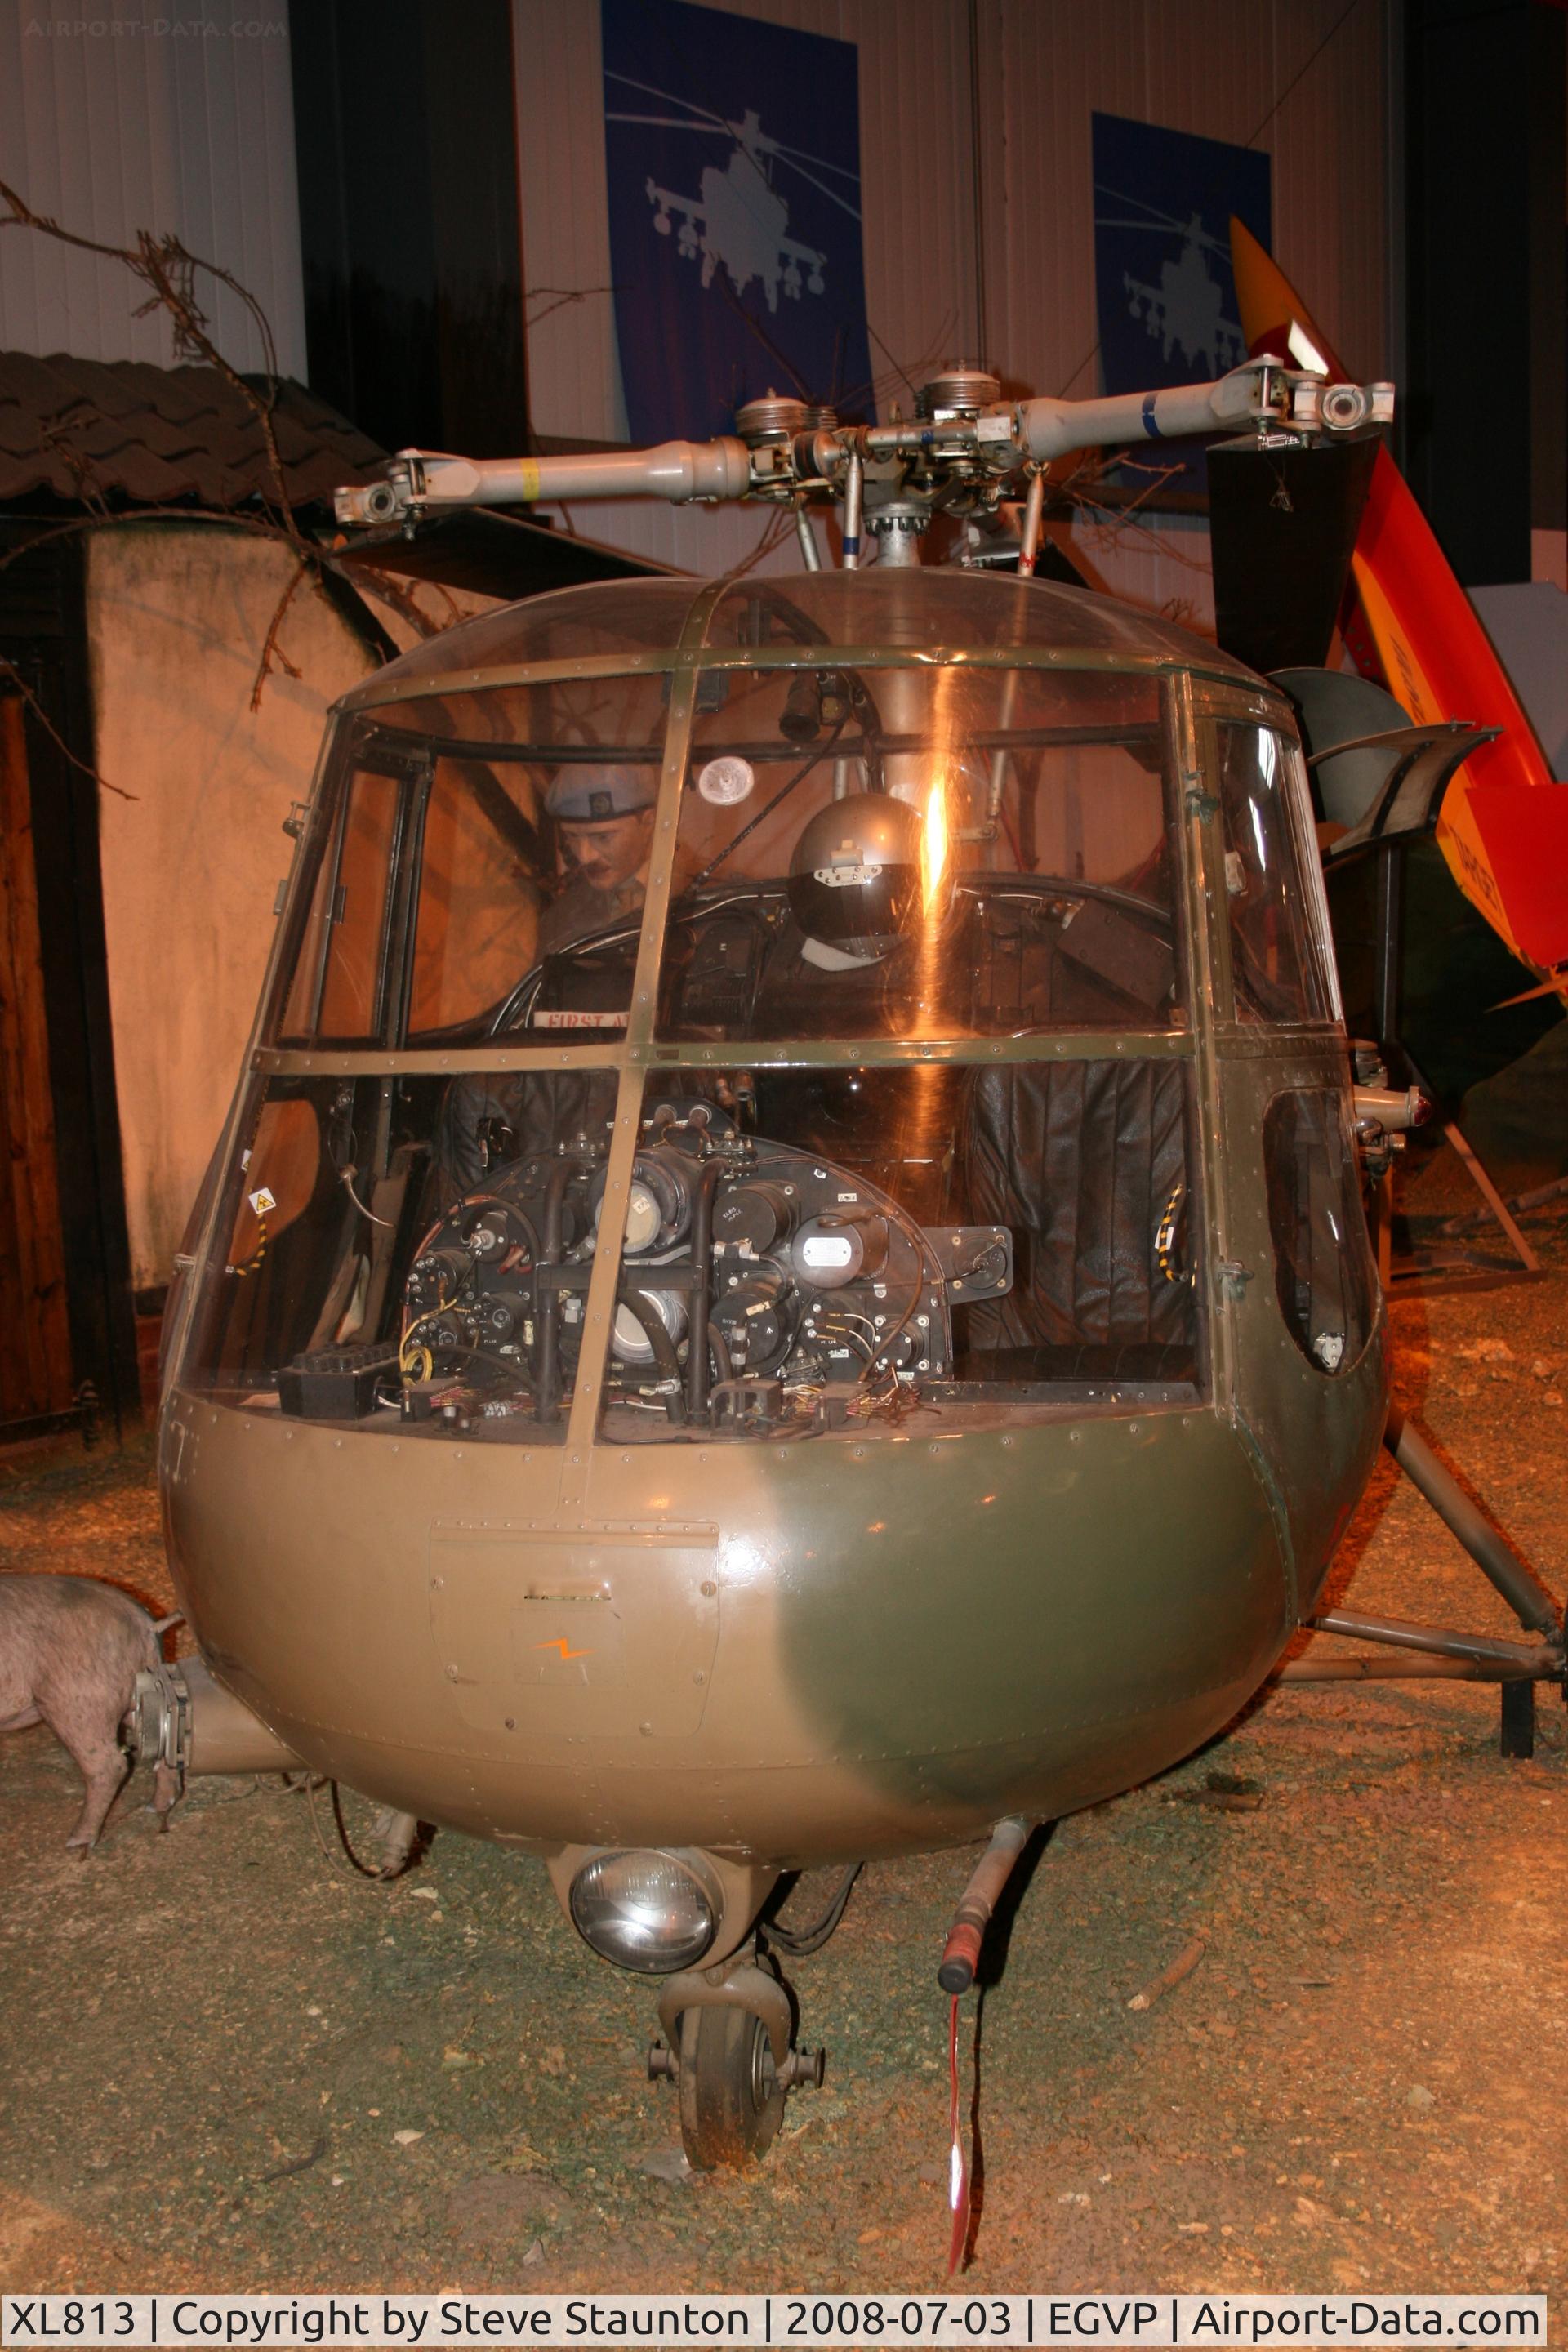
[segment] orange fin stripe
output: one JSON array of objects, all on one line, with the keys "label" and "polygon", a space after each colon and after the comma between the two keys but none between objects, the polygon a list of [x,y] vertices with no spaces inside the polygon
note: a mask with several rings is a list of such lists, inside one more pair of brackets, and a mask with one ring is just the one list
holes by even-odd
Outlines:
[{"label": "orange fin stripe", "polygon": [[[1353,600],[1345,615],[1349,637],[1363,668],[1367,638],[1392,694],[1419,720],[1451,719],[1500,728],[1500,737],[1472,752],[1450,785],[1436,838],[1456,882],[1510,950],[1544,977],[1568,938],[1568,916],[1558,875],[1544,882],[1531,872],[1531,848],[1561,822],[1544,806],[1531,815],[1519,789],[1554,786],[1549,761],[1483,626],[1386,447],[1379,449],[1353,557]],[[1297,321],[1337,375],[1347,373],[1331,344],[1268,251],[1233,217],[1231,242],[1240,320],[1250,351],[1279,344]],[[1491,822],[1485,831],[1478,814],[1484,804]]]}]

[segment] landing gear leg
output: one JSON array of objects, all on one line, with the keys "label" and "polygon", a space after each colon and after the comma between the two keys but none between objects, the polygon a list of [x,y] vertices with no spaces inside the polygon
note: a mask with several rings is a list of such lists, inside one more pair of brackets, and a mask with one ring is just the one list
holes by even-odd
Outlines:
[{"label": "landing gear leg", "polygon": [[743,2167],[763,2156],[777,2134],[789,2088],[822,2083],[825,2053],[790,2047],[793,2021],[790,1999],[781,1980],[759,1963],[753,1941],[718,1969],[684,1971],[667,1981],[658,2004],[664,2034],[649,2050],[648,2074],[679,2083],[682,2140],[688,2161],[697,2170]]}]

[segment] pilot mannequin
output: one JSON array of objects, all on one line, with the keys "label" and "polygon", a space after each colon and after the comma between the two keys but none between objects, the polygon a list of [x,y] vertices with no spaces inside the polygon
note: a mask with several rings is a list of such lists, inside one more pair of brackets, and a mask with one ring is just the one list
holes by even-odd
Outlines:
[{"label": "pilot mannequin", "polygon": [[[562,766],[545,794],[545,813],[555,821],[569,879],[540,918],[536,945],[538,959],[559,954],[619,919],[636,920],[645,899],[658,786],[658,770],[587,764]],[[489,1135],[509,1132],[516,1150],[545,1148],[572,1133],[601,1135],[614,1109],[616,1077],[603,1072],[574,1072],[544,1078],[521,1073],[455,1080],[443,1108],[437,1162],[447,1185],[463,1193],[480,1183],[490,1159]]]},{"label": "pilot mannequin", "polygon": [[[1016,1280],[1007,1297],[965,1308],[957,1329],[962,1352],[1016,1376],[1186,1378],[1191,1358],[1191,1287],[1155,1259],[1153,1236],[1183,1184],[1184,1072],[1177,1060],[1117,1062],[1109,1055],[1094,1062],[975,1060],[952,1066],[757,1072],[759,1124],[878,1181],[927,1221],[1005,1224],[1015,1239]],[[1023,1034],[1049,1022],[1117,1027],[1163,1019],[1175,974],[1170,933],[1103,899],[987,897],[983,876],[958,890],[951,872],[932,876],[921,814],[889,795],[858,794],[829,803],[804,826],[792,856],[788,889],[791,920],[763,975],[753,1034],[761,1038]]]},{"label": "pilot mannequin", "polygon": [[563,766],[545,793],[545,811],[556,823],[569,877],[563,889],[541,918],[538,939],[540,955],[553,954],[580,937],[640,909],[646,892],[658,784],[658,771],[620,766]]}]

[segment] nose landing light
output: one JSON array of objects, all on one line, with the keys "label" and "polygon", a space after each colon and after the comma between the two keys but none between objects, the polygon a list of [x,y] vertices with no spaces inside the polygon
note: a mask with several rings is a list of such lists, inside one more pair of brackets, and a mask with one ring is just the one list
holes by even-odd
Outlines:
[{"label": "nose landing light", "polygon": [[694,1965],[711,1946],[721,1908],[721,1890],[705,1885],[692,1864],[664,1852],[599,1852],[583,1864],[571,1882],[569,1911],[579,1934],[600,1957],[637,1972],[664,1974]]}]

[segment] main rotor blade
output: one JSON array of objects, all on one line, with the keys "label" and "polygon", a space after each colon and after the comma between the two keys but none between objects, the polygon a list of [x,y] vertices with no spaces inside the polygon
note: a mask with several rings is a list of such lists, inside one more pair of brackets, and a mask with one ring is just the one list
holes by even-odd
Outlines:
[{"label": "main rotor blade", "polygon": [[691,113],[705,116],[710,122],[725,131],[730,131],[731,127],[719,115],[680,96],[641,82],[630,77],[606,69],[605,80],[614,80],[664,101],[687,108]]}]

